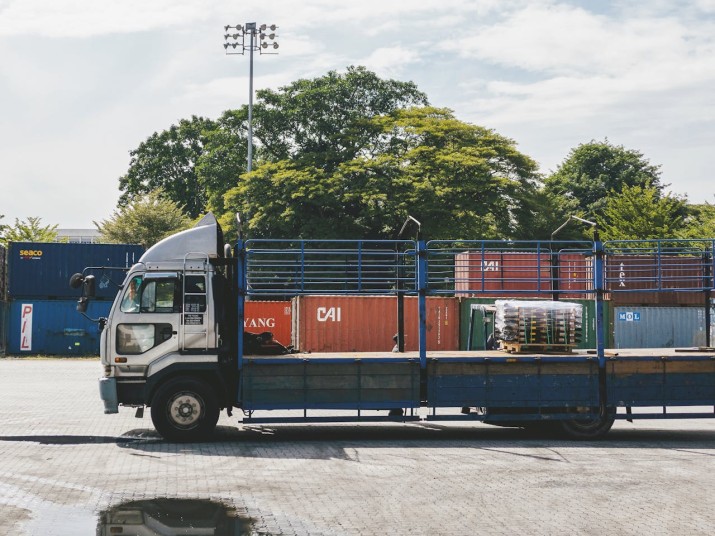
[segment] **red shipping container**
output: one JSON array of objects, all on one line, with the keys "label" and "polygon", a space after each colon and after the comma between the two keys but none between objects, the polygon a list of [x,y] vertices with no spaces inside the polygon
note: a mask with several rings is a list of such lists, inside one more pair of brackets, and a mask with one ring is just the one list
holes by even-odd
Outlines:
[{"label": "red shipping container", "polygon": [[[462,297],[486,295],[491,296],[535,297],[547,298],[552,290],[552,263],[551,254],[504,251],[469,251],[458,254],[455,258],[455,294]],[[592,288],[592,271],[590,257],[581,253],[559,253],[558,258],[558,280],[560,297],[565,298],[585,297],[583,293]]]},{"label": "red shipping container", "polygon": [[[614,255],[608,257],[606,267],[607,288],[614,304],[700,305],[705,303],[703,293],[698,291],[680,292],[673,290],[658,291],[655,289],[689,289],[700,288],[704,283],[705,269],[702,258],[682,256],[628,255]],[[652,292],[643,292],[651,288]]]},{"label": "red shipping container", "polygon": [[245,301],[244,326],[245,331],[257,334],[268,331],[274,334],[274,340],[286,346],[290,345],[291,337],[291,302],[287,301]]},{"label": "red shipping container", "polygon": [[[300,296],[293,299],[293,335],[292,344],[301,351],[320,352],[348,352],[352,351],[377,352],[390,352],[395,344],[393,338],[397,332],[397,298],[393,296]],[[427,301],[427,350],[458,350],[459,344],[458,299],[449,297],[429,297]],[[406,297],[404,301],[405,335],[405,351],[417,351],[419,346],[418,301],[417,297]]]}]

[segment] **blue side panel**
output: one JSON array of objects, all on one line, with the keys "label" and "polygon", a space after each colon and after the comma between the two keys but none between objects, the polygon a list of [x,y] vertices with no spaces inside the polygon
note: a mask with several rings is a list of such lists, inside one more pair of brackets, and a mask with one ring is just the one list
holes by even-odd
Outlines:
[{"label": "blue side panel", "polygon": [[394,360],[292,360],[278,359],[272,360],[246,359],[241,374],[241,399],[238,405],[246,410],[263,409],[387,409],[419,406],[419,363]]},{"label": "blue side panel", "polygon": [[[7,353],[17,355],[50,355],[69,356],[98,355],[99,351],[100,334],[97,323],[92,322],[76,311],[76,300],[17,300],[10,304]],[[90,301],[87,313],[90,317],[108,316],[112,302]]]},{"label": "blue side panel", "polygon": [[121,268],[89,271],[96,279],[96,299],[113,300],[125,275],[123,268],[129,268],[138,261],[145,249],[137,245],[107,244],[38,243],[22,242],[12,242],[8,252],[8,294],[10,298],[57,299],[79,297],[80,291],[69,287],[69,279],[75,273],[80,273],[88,266]]},{"label": "blue side panel", "polygon": [[649,360],[642,359],[638,360],[609,362],[607,380],[609,401],[620,406],[686,406],[715,405],[715,360],[711,359]]},{"label": "blue side panel", "polygon": [[428,365],[428,399],[432,407],[461,407],[466,406],[489,407],[557,407],[598,406],[598,368],[596,362],[568,363],[551,363],[544,365],[537,362],[510,364],[460,363],[437,363]]}]

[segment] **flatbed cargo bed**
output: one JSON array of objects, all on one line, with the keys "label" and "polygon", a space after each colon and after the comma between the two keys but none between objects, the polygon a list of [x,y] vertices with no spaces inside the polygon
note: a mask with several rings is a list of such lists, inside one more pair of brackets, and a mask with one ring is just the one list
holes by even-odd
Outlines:
[{"label": "flatbed cargo bed", "polygon": [[[245,356],[243,361],[240,406],[244,409],[382,409],[427,406],[432,408],[465,407],[531,408],[540,412],[568,408],[598,408],[604,397],[609,407],[690,406],[710,405],[715,396],[715,352],[645,348],[647,349],[607,350],[604,365],[593,352],[579,351],[561,355],[547,354],[511,354],[497,350],[427,352],[425,363],[421,363],[419,352],[357,352],[301,353],[282,356]],[[605,370],[605,384],[599,369]]]},{"label": "flatbed cargo bed", "polygon": [[[595,352],[588,350],[576,350],[559,354],[550,352],[546,353],[528,352],[516,354],[498,350],[482,350],[460,351],[427,351],[427,360],[456,359],[503,359],[508,360],[537,357],[544,360],[566,358],[588,358],[597,359]],[[243,360],[322,360],[391,359],[396,361],[413,360],[419,361],[420,355],[418,351],[411,351],[399,353],[388,351],[383,352],[321,352],[266,356],[262,355],[245,355]],[[623,358],[654,357],[672,359],[688,359],[692,357],[710,357],[715,359],[715,350],[702,350],[687,348],[650,348],[630,349],[605,349],[606,358]]]}]

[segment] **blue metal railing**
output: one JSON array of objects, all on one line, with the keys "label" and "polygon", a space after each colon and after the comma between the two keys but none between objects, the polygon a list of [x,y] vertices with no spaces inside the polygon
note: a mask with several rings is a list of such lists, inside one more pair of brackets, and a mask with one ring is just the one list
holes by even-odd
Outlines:
[{"label": "blue metal railing", "polygon": [[[612,241],[603,243],[603,269],[597,274],[594,242],[581,241],[504,241],[496,240],[454,241],[440,240],[425,243],[424,289],[427,295],[515,297],[592,298],[597,287],[607,292],[687,292],[712,290],[714,286],[715,262],[713,255],[715,240],[668,240]],[[417,242],[411,241],[322,240],[250,240],[245,243],[245,295],[250,296],[292,296],[302,294],[395,294],[399,291],[415,295],[421,289],[417,276]]]},{"label": "blue metal railing", "polygon": [[400,290],[406,293],[415,293],[417,289],[416,272],[415,241],[323,240],[250,240],[245,243],[246,295],[261,296],[312,294],[392,294]]},{"label": "blue metal railing", "polygon": [[573,297],[585,297],[593,292],[593,242],[555,241],[500,241],[494,240],[472,241],[441,241],[427,242],[428,268],[428,285],[430,294],[453,294],[459,296],[481,295],[488,296],[504,296],[569,295]]},{"label": "blue metal railing", "polygon": [[606,255],[605,277],[606,289],[610,292],[657,292],[670,291],[687,292],[713,290],[714,286],[713,276],[715,269],[713,252],[715,248],[715,240],[671,240],[608,241],[603,244]]}]

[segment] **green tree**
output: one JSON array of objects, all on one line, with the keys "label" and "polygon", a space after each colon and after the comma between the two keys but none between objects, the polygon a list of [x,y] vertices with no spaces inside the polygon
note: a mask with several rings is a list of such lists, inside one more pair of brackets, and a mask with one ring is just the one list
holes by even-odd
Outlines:
[{"label": "green tree", "polygon": [[[216,122],[216,129],[205,131],[205,147],[197,162],[196,171],[199,186],[204,193],[206,201],[206,208],[220,215],[225,212],[223,197],[226,192],[237,184],[240,176],[247,171],[247,135],[248,125],[247,121],[248,113],[247,108],[243,107],[239,110],[231,110],[224,112]],[[260,145],[254,153],[257,160],[261,158]]]},{"label": "green tree", "polygon": [[[538,188],[530,188],[524,191],[521,204],[515,211],[515,227],[511,237],[515,239],[528,240],[550,240],[553,232],[557,230],[570,216],[580,214],[576,200],[554,193],[543,187]],[[579,240],[588,235],[582,226],[576,225],[569,225],[560,231],[554,240]]]},{"label": "green tree", "polygon": [[97,228],[103,241],[114,243],[139,244],[147,248],[164,238],[174,233],[187,229],[191,225],[191,221],[184,213],[181,207],[173,201],[165,197],[163,191],[155,190],[143,196],[136,196],[127,204],[118,208],[111,217],[98,223],[93,222]]},{"label": "green tree", "polygon": [[602,142],[593,141],[580,145],[571,151],[566,159],[553,174],[545,180],[545,190],[551,194],[561,196],[574,202],[573,207],[578,214],[591,220],[601,213],[605,206],[607,198],[614,191],[617,195],[626,186],[634,186],[654,188],[657,196],[661,195],[663,187],[661,183],[659,166],[653,165],[638,151],[626,149],[622,146],[614,146],[606,140]]},{"label": "green tree", "polygon": [[[378,133],[376,126],[370,124],[370,118],[403,107],[427,103],[426,97],[413,83],[382,79],[363,67],[349,67],[344,75],[333,71],[322,77],[299,80],[276,91],[268,89],[259,90],[254,108],[254,167],[266,162],[278,162],[289,159],[300,164],[333,171],[340,163],[356,157]],[[120,206],[157,188],[162,188],[170,199],[181,205],[193,219],[208,208],[219,214],[224,213],[223,196],[228,189],[237,185],[240,177],[246,171],[247,121],[247,106],[240,109],[226,111],[217,122],[198,117],[180,121],[165,131],[155,133],[130,152],[131,160],[127,174],[120,178]]]},{"label": "green tree", "polygon": [[57,236],[57,224],[53,225],[42,225],[42,221],[40,217],[29,217],[22,221],[16,218],[14,226],[4,226],[0,235],[0,244],[6,246],[10,242],[54,242]]},{"label": "green tree", "polygon": [[702,238],[715,239],[715,205],[705,203],[701,204],[688,205],[687,209],[688,215],[686,219],[689,226],[690,235],[694,238]]},{"label": "green tree", "polygon": [[166,197],[182,207],[190,217],[195,218],[205,210],[207,195],[197,176],[196,169],[197,161],[203,153],[208,133],[216,129],[216,122],[200,117],[193,116],[190,120],[181,119],[177,125],[173,125],[167,130],[153,134],[130,153],[131,158],[128,173],[119,179],[119,189],[123,192],[119,200],[120,206],[125,206],[138,196],[142,196],[159,188],[165,192]]},{"label": "green tree", "polygon": [[630,240],[660,238],[684,238],[690,234],[684,224],[686,212],[686,203],[684,199],[669,195],[662,196],[656,187],[629,186],[625,185],[619,193],[613,192],[606,200],[602,215],[597,218],[603,239],[618,240]]},{"label": "green tree", "polygon": [[300,79],[276,91],[265,89],[257,92],[258,103],[255,109],[256,135],[264,149],[265,158],[273,162],[291,159],[301,167],[310,166],[330,172],[342,163],[352,160],[374,144],[375,137],[380,135],[380,125],[372,122],[373,118],[404,108],[428,105],[427,96],[418,90],[414,83],[382,79],[364,67],[351,66],[342,74],[332,70],[324,76],[312,79]]},{"label": "green tree", "polygon": [[514,142],[487,129],[457,120],[449,110],[425,107],[396,110],[389,114],[374,116],[366,126],[374,135],[353,158],[332,166],[321,167],[304,163],[305,159],[286,159],[261,165],[226,194],[225,203],[231,214],[236,211],[249,215],[247,229],[254,237],[302,236],[308,238],[394,238],[408,214],[422,221],[424,233],[430,238],[510,237],[514,234],[518,211],[525,209],[525,200],[537,184],[536,163],[516,150]]}]

